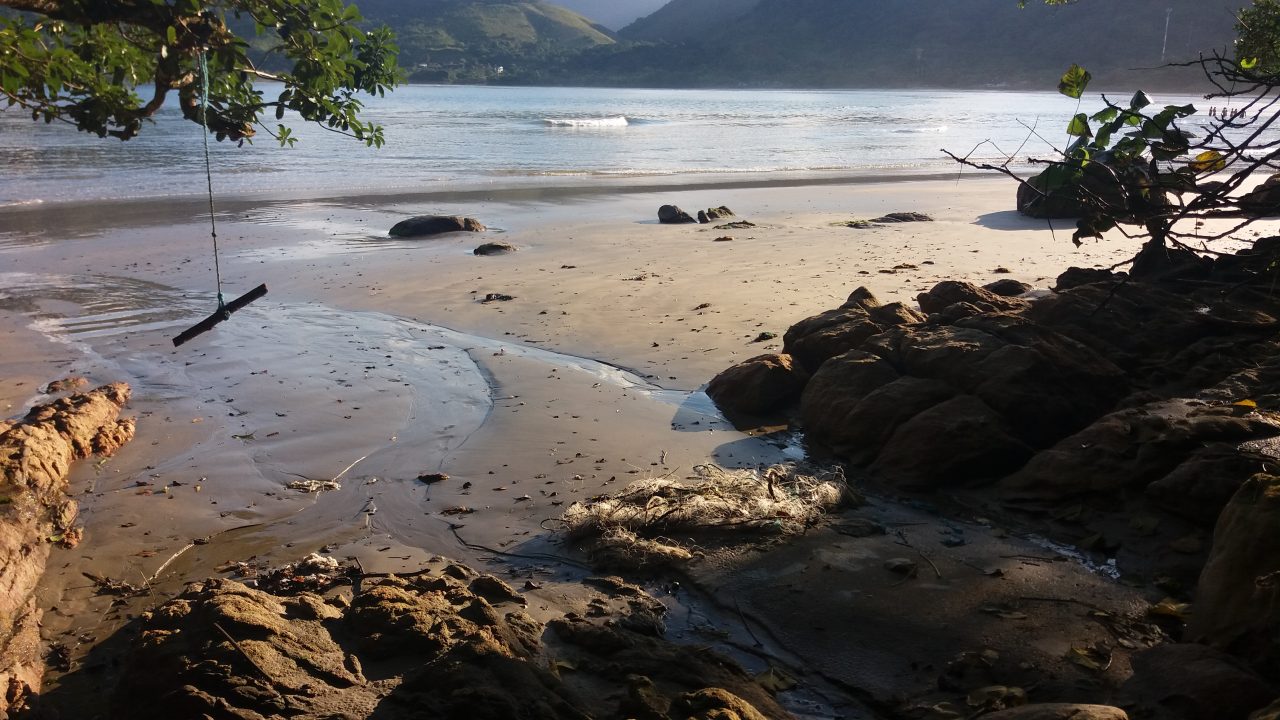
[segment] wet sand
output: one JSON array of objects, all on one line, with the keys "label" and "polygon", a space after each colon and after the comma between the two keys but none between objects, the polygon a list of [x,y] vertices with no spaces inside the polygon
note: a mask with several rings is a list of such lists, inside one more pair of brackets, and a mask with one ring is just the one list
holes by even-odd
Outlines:
[{"label": "wet sand", "polygon": [[[749,467],[796,455],[787,438],[734,431],[696,389],[736,361],[781,347],[781,334],[793,322],[833,306],[862,284],[886,301],[909,300],[943,278],[986,282],[1008,276],[1044,288],[1067,265],[1109,266],[1132,253],[1131,243],[1111,241],[1073,249],[1066,226],[1054,233],[1009,211],[1014,189],[1002,179],[906,179],[893,182],[687,185],[674,192],[643,186],[558,190],[542,188],[374,198],[227,202],[219,219],[223,277],[228,298],[265,281],[271,293],[210,333],[175,351],[169,339],[213,310],[213,271],[207,225],[194,203],[45,207],[0,212],[0,369],[0,402],[12,416],[42,398],[37,387],[66,374],[133,384],[138,438],[109,462],[75,470],[87,540],[78,550],[56,550],[42,592],[48,635],[79,637],[86,648],[120,626],[128,614],[92,592],[82,571],[147,584],[160,597],[230,561],[254,556],[283,563],[328,545],[377,572],[415,567],[436,553],[481,562],[490,552],[555,553],[542,528],[564,505],[647,475],[677,473],[703,461]],[[489,225],[490,232],[411,241],[388,239],[385,230],[405,216],[428,213],[467,214]],[[726,204],[757,227],[731,230],[656,224],[656,209],[669,202],[690,210]],[[835,223],[896,211],[924,212],[938,221],[854,230]],[[314,495],[287,488],[290,481],[337,479],[341,489]],[[477,258],[471,249],[493,239],[517,245],[513,255]],[[416,477],[438,471],[451,479],[429,487]],[[488,292],[513,295],[510,302],[479,302]],[[780,335],[773,342],[751,342],[764,330]]]}]

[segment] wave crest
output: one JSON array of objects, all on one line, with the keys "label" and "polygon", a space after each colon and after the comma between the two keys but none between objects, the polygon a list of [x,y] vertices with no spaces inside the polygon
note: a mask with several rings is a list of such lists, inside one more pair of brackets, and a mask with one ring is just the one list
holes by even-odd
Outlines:
[{"label": "wave crest", "polygon": [[550,127],[590,128],[621,127],[629,126],[633,122],[627,116],[615,116],[613,117],[592,117],[570,118],[548,118],[543,120],[544,125]]}]

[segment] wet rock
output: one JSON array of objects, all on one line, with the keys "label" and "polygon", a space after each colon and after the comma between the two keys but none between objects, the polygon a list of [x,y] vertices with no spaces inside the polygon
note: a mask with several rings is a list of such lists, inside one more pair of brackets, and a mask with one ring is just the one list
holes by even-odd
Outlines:
[{"label": "wet rock", "polygon": [[683,224],[698,223],[696,219],[675,205],[662,205],[658,211],[658,218],[660,223],[665,224]]},{"label": "wet rock", "polygon": [[20,421],[0,425],[0,499],[0,555],[0,605],[0,716],[23,707],[30,695],[39,691],[42,666],[39,630],[40,611],[34,600],[34,590],[44,571],[53,541],[71,547],[79,540],[81,530],[75,526],[77,504],[67,496],[67,478],[73,462],[94,454],[109,455],[133,437],[135,427],[133,418],[120,418],[120,410],[130,397],[130,388],[123,383],[115,383],[35,407]]},{"label": "wet rock", "polygon": [[916,488],[953,487],[974,481],[998,478],[1020,467],[1032,454],[1031,448],[1014,437],[1005,420],[979,399],[970,395],[959,395],[924,411],[902,424],[883,447],[870,467],[880,478],[895,485]]},{"label": "wet rock", "polygon": [[1280,477],[1259,473],[1247,480],[1232,498],[1218,520],[1209,557],[1200,577],[1195,600],[1195,612],[1187,628],[1187,637],[1242,657],[1265,669],[1270,678],[1280,677],[1280,536],[1275,529],[1280,526]]},{"label": "wet rock", "polygon": [[474,218],[458,216],[424,215],[410,218],[396,223],[389,232],[390,237],[410,238],[423,237],[455,232],[481,232],[487,229],[484,225]]},{"label": "wet rock", "polygon": [[469,591],[483,598],[490,603],[496,605],[503,603],[513,603],[523,605],[527,604],[525,598],[516,592],[512,587],[495,576],[489,575],[482,575],[471,582],[468,587]]},{"label": "wet rock", "polygon": [[1119,689],[1124,704],[1140,717],[1152,716],[1174,718],[1178,720],[1246,720],[1250,713],[1263,707],[1276,697],[1277,691],[1235,658],[1203,645],[1188,643],[1159,645],[1136,654],[1130,658],[1134,675]]},{"label": "wet rock", "polygon": [[791,356],[786,354],[767,354],[752,358],[722,372],[709,383],[706,392],[725,413],[765,416],[783,409],[799,399],[808,378],[807,373],[798,367]]},{"label": "wet rock", "polygon": [[1036,704],[1013,708],[982,715],[985,720],[1129,720],[1129,715],[1122,709],[1108,706],[1064,703],[1052,703],[1048,704]]},{"label": "wet rock", "polygon": [[1012,278],[1006,278],[983,285],[983,289],[1003,297],[1016,297],[1024,294],[1034,289],[1030,284],[1011,279]]},{"label": "wet rock", "polygon": [[1024,309],[1028,303],[1023,301],[1007,298],[985,289],[961,281],[942,281],[927,292],[916,297],[924,313],[930,314],[942,312],[948,307],[957,303],[967,303],[988,312],[995,311],[1012,311]]},{"label": "wet rock", "polygon": [[485,243],[477,247],[472,253],[478,256],[491,256],[509,254],[517,251],[516,246],[505,242],[492,242]]}]

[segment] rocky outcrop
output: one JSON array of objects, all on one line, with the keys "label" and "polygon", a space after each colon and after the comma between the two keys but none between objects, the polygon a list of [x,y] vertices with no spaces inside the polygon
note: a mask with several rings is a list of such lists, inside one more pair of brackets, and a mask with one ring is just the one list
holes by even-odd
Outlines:
[{"label": "rocky outcrop", "polygon": [[796,403],[808,379],[807,374],[798,367],[790,355],[782,354],[767,354],[752,358],[728,369],[715,377],[707,387],[706,392],[726,413],[755,416],[768,416]]},{"label": "rocky outcrop", "polygon": [[1009,278],[1005,278],[984,285],[983,289],[1000,296],[1005,297],[1017,297],[1025,294],[1034,289],[1032,285]]},{"label": "rocky outcrop", "polygon": [[425,237],[454,232],[482,232],[487,229],[484,225],[474,218],[458,216],[425,215],[410,218],[396,223],[389,231],[390,237],[410,238]]},{"label": "rocky outcrop", "polygon": [[109,455],[133,437],[135,421],[118,417],[131,392],[127,384],[115,383],[36,407],[19,421],[0,423],[0,715],[23,706],[31,694],[38,692],[43,668],[38,627],[40,613],[32,597],[54,542],[70,547],[80,542],[81,530],[76,524],[77,504],[67,495],[67,477],[73,461],[93,455]]},{"label": "rocky outcrop", "polygon": [[699,221],[675,205],[662,205],[658,211],[658,218],[660,223],[665,224],[691,224],[696,223]]},{"label": "rocky outcrop", "polygon": [[[884,305],[861,287],[838,308],[802,320],[785,332],[783,349],[810,377],[794,410],[808,437],[894,485],[926,488],[995,481],[1007,499],[1054,503],[1073,497],[1139,498],[1206,529],[1245,478],[1261,469],[1265,451],[1250,446],[1280,436],[1280,368],[1280,303],[1260,293],[1235,302],[1192,284],[1125,281],[1107,272],[1068,271],[1057,282],[1057,292],[1035,300],[1008,296],[964,282],[944,281],[918,297],[921,313],[900,304]],[[1211,261],[1218,282],[1236,282],[1257,271],[1280,251],[1280,242],[1264,239],[1250,249]],[[751,386],[753,396],[792,397],[794,377],[784,391]],[[727,408],[735,401],[727,386],[715,399]]]},{"label": "rocky outcrop", "polygon": [[1269,670],[1269,677],[1280,679],[1280,536],[1275,530],[1280,526],[1280,477],[1258,473],[1246,481],[1233,496],[1218,520],[1209,557],[1200,577],[1193,616],[1187,629],[1189,637],[1248,659]]},{"label": "rocky outcrop", "polygon": [[[178,597],[143,615],[142,630],[112,703],[112,718],[260,717],[429,718],[481,720],[585,720],[589,718],[665,717],[669,719],[790,717],[752,679],[731,662],[710,653],[673,644],[661,638],[661,624],[631,622],[626,614],[603,623],[572,615],[550,622],[553,633],[523,611],[523,596],[500,580],[454,564],[400,577],[362,578],[353,597],[303,592],[288,596],[269,594],[226,579],[192,584]],[[661,612],[666,608],[637,590],[622,613]]]}]

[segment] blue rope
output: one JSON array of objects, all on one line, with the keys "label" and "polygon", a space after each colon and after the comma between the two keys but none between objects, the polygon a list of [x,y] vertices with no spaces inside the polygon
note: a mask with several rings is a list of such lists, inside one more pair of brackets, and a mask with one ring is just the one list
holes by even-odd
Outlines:
[{"label": "blue rope", "polygon": [[217,292],[218,311],[225,315],[229,315],[226,310],[222,288],[216,227],[216,219],[212,181],[210,154],[208,139],[207,111],[208,107],[209,85],[208,69],[206,52],[203,48],[199,54],[200,78],[200,114],[209,204],[209,210]]}]

